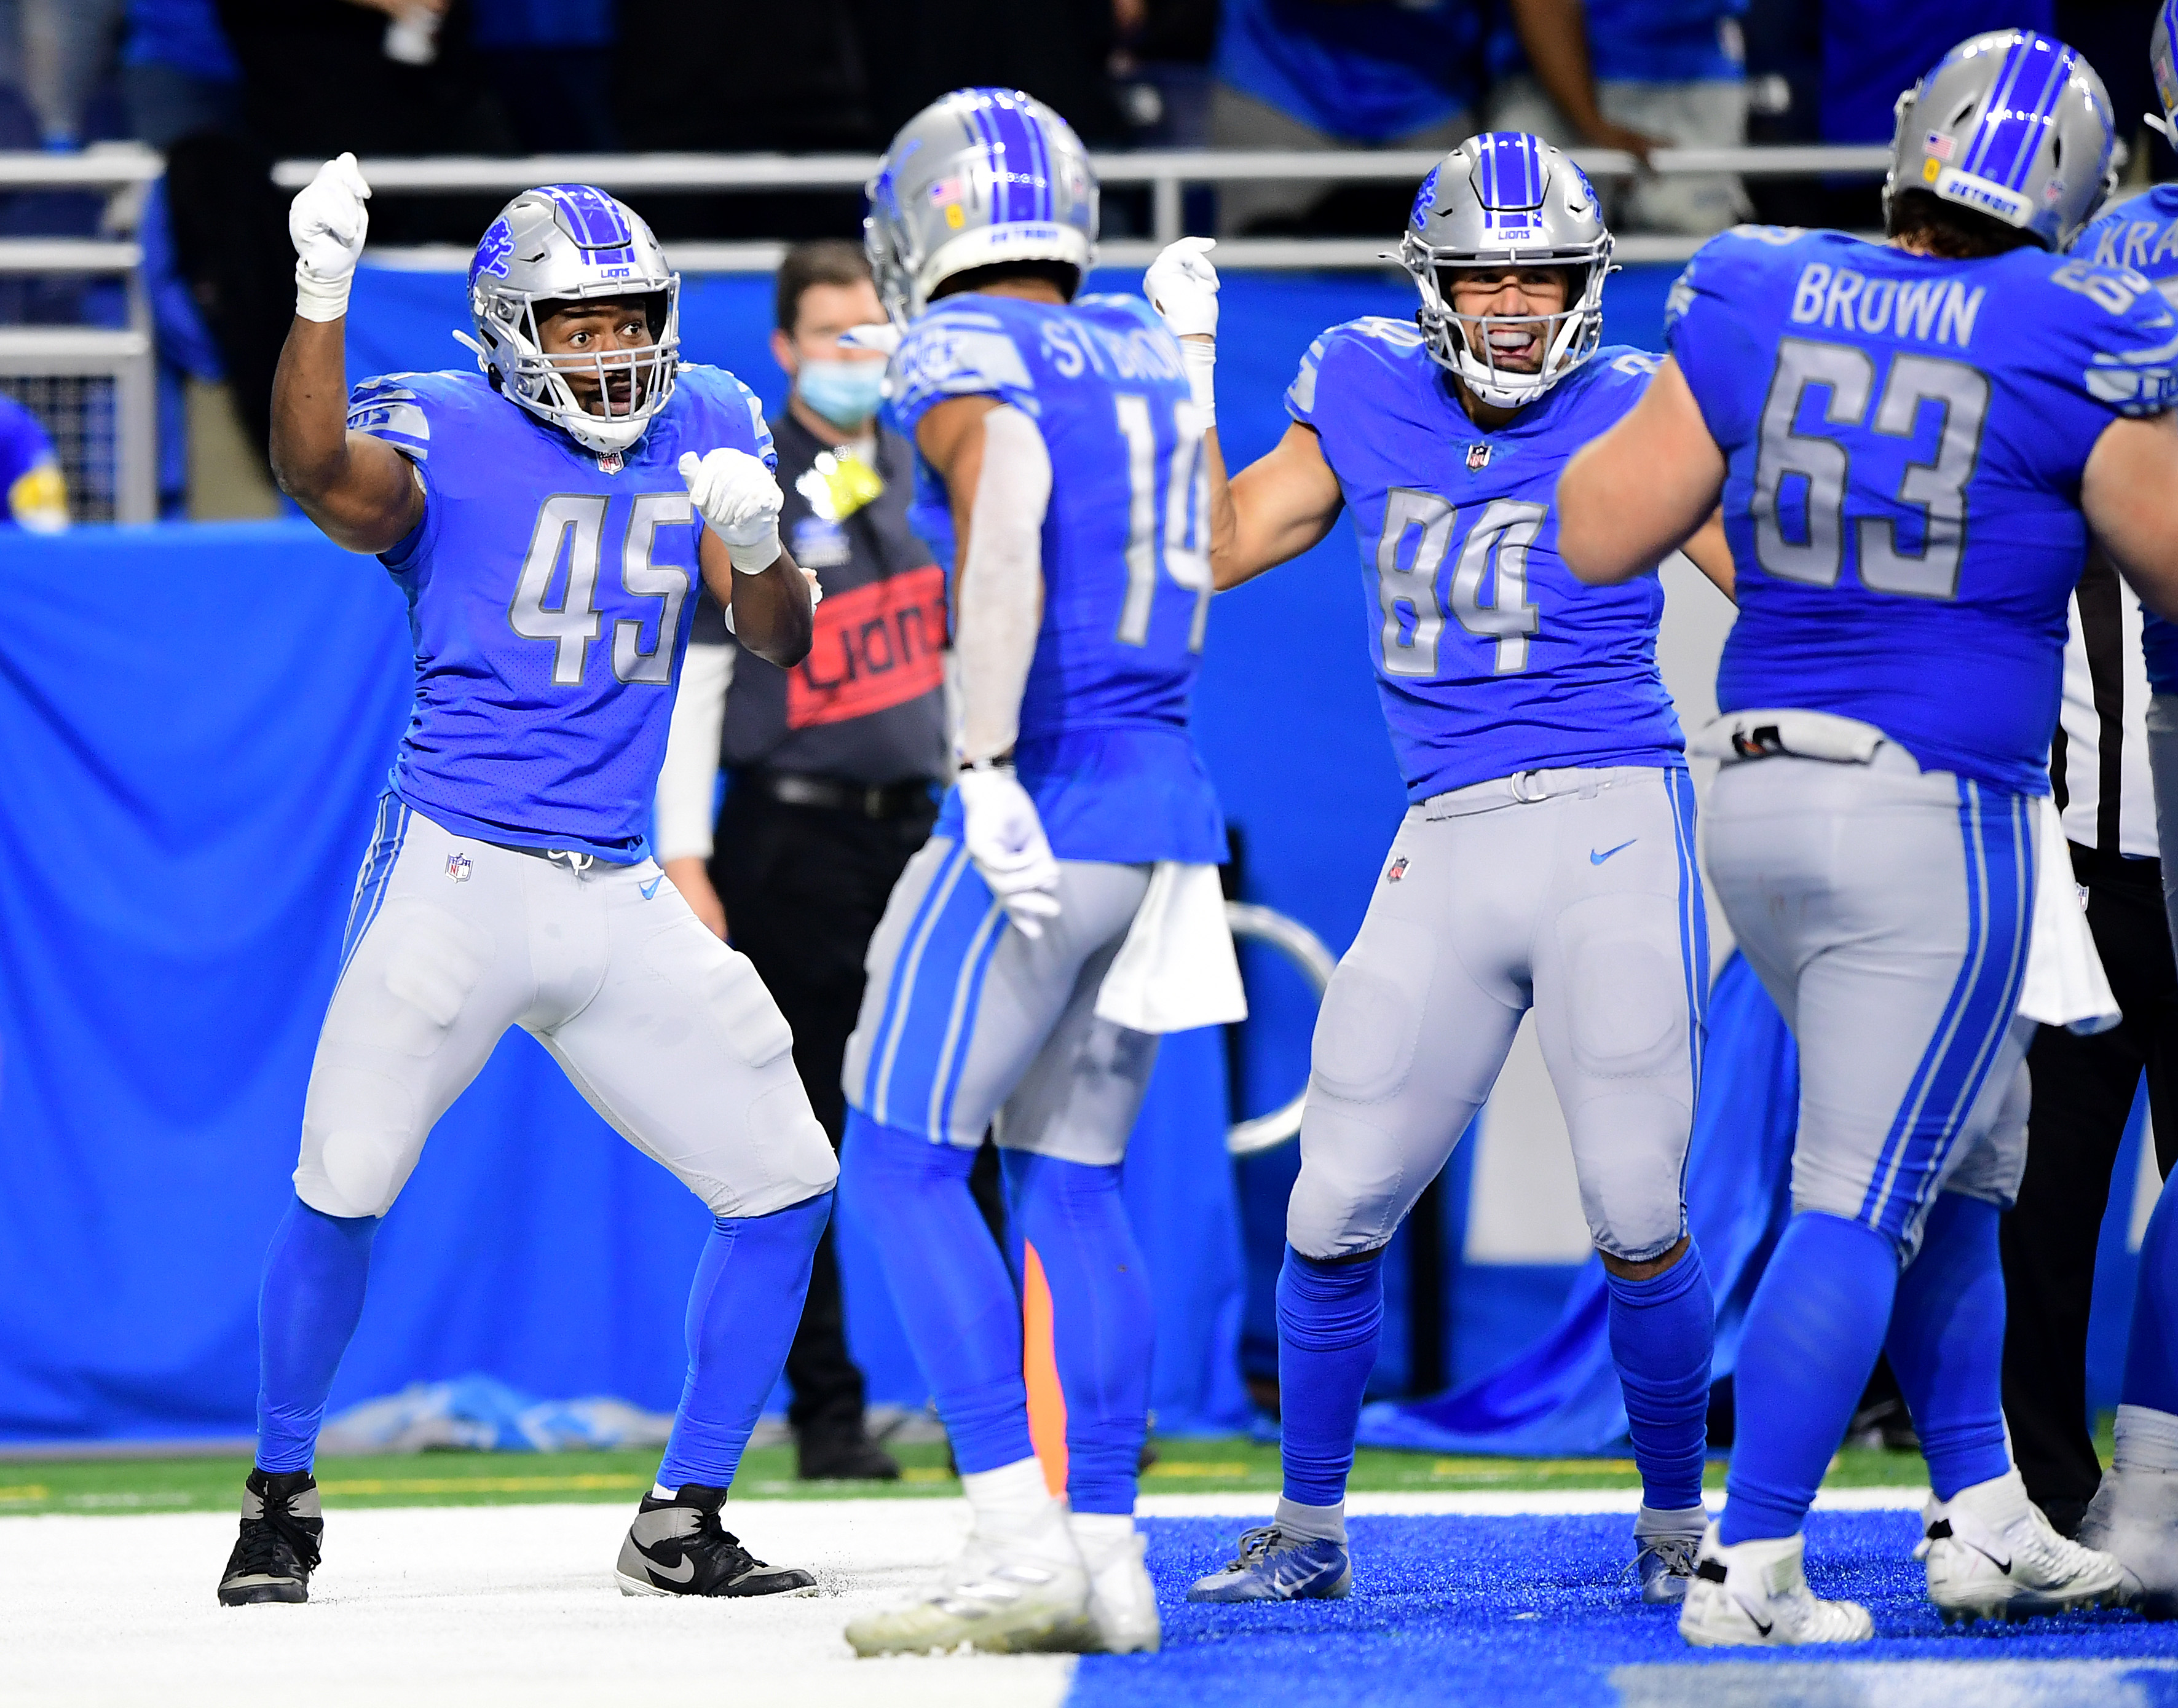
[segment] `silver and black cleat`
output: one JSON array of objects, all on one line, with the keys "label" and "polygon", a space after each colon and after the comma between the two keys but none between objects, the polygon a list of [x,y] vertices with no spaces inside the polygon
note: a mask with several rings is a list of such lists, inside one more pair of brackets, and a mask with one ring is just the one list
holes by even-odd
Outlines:
[{"label": "silver and black cleat", "polygon": [[246,1481],[238,1538],[231,1553],[218,1590],[218,1600],[227,1607],[271,1602],[307,1602],[309,1577],[320,1562],[324,1524],[317,1487],[309,1472],[269,1473],[254,1467]]},{"label": "silver and black cleat", "polygon": [[735,1597],[814,1593],[817,1580],[807,1569],[772,1566],[754,1558],[722,1524],[720,1514],[726,1490],[686,1484],[669,1500],[646,1494],[618,1557],[615,1575],[623,1595],[685,1596]]}]

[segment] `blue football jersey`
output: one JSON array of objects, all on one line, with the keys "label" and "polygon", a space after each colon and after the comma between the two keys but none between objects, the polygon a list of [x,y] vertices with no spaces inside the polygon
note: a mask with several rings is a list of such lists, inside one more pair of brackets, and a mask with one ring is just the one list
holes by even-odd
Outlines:
[{"label": "blue football jersey", "polygon": [[[1065,307],[973,292],[940,301],[916,319],[894,361],[892,408],[911,439],[925,413],[948,396],[991,396],[1034,419],[1048,451],[1053,478],[1041,540],[1044,594],[1041,629],[1022,702],[1015,763],[1059,857],[1075,859],[1222,861],[1226,855],[1222,816],[1187,727],[1210,598],[1204,423],[1192,402],[1176,341],[1137,297],[1087,297]],[[915,529],[950,565],[957,556],[944,485],[919,456]],[[957,833],[957,799],[949,799],[939,830]]]},{"label": "blue football jersey", "polygon": [[648,816],[698,581],[697,519],[676,464],[682,452],[736,448],[776,467],[770,437],[755,397],[725,370],[683,364],[672,399],[616,468],[498,395],[479,373],[402,374],[364,381],[352,396],[348,425],[391,444],[412,461],[427,489],[424,520],[381,559],[408,600],[417,674],[416,704],[395,761],[391,786],[403,800],[451,831],[513,846],[576,849],[622,865],[645,856]]},{"label": "blue football jersey", "polygon": [[[2178,183],[2158,185],[2105,211],[2076,237],[2071,253],[2101,266],[2128,269],[2150,279],[2166,299],[2178,307]],[[2178,693],[2178,625],[2150,611],[2144,613],[2142,642],[2148,679],[2155,693]]]},{"label": "blue football jersey", "polygon": [[1411,800],[1532,768],[1683,763],[1682,732],[1654,659],[1664,594],[1653,574],[1606,590],[1576,581],[1558,558],[1555,487],[1567,460],[1634,407],[1656,369],[1658,358],[1619,346],[1601,350],[1495,433],[1474,424],[1412,322],[1371,317],[1332,328],[1312,344],[1284,401],[1293,418],[1315,429],[1351,516],[1360,549],[1371,653],[1398,761]]},{"label": "blue football jersey", "polygon": [[2048,792],[2047,756],[2059,706],[2068,598],[2082,569],[2088,533],[2077,502],[2080,474],[2097,437],[2118,417],[2156,414],[2172,402],[2178,317],[2140,276],[2027,248],[1973,261],[1927,258],[1832,232],[1743,226],[1705,244],[1673,289],[1666,310],[1671,347],[1728,463],[1723,504],[1741,609],[1723,653],[1716,696],[1722,710],[1792,707],[1846,715],[1880,727],[1923,765],[2026,794]]}]

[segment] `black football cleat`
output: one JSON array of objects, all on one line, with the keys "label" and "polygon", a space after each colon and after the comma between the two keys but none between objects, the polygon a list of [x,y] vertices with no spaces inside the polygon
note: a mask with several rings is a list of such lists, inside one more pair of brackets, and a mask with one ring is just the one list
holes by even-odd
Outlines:
[{"label": "black football cleat", "polygon": [[271,1474],[254,1467],[246,1481],[238,1537],[217,1591],[220,1602],[229,1607],[268,1602],[302,1603],[307,1601],[309,1576],[320,1563],[323,1525],[318,1488],[309,1471]]},{"label": "black football cleat", "polygon": [[814,1593],[814,1575],[802,1569],[774,1567],[752,1557],[722,1525],[719,1511],[727,1492],[722,1488],[685,1484],[670,1500],[645,1494],[616,1562],[616,1577],[623,1595],[687,1596],[732,1597]]},{"label": "black football cleat", "polygon": [[796,1436],[797,1478],[806,1481],[898,1481],[901,1469],[893,1457],[858,1427],[835,1432],[813,1431]]}]

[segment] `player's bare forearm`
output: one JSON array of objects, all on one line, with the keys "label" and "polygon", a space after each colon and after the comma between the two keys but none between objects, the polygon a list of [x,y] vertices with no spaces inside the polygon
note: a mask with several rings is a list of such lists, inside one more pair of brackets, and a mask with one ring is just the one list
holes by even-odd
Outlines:
[{"label": "player's bare forearm", "polygon": [[1319,437],[1313,429],[1294,423],[1273,450],[1228,483],[1221,450],[1213,434],[1207,441],[1211,488],[1211,559],[1213,587],[1223,592],[1312,548],[1329,532],[1343,505],[1341,489],[1322,451]]},{"label": "player's bare forearm", "polygon": [[382,440],[347,431],[343,320],[315,321],[298,316],[293,322],[275,374],[270,440],[271,468],[278,484],[334,542],[352,551],[377,553],[389,549],[414,528],[424,512],[424,496],[406,458]]},{"label": "player's bare forearm", "polygon": [[1509,0],[1512,19],[1536,80],[1584,141],[1593,145],[1621,148],[1635,154],[1644,164],[1657,139],[1608,121],[1597,105],[1582,0]]},{"label": "player's bare forearm", "polygon": [[783,547],[777,559],[759,574],[743,573],[733,568],[725,544],[706,527],[700,536],[698,553],[703,576],[716,598],[732,613],[735,639],[747,650],[783,668],[793,668],[808,655],[813,637],[813,608],[808,577]]},{"label": "player's bare forearm", "polygon": [[2168,619],[2178,621],[2178,510],[2170,504],[2170,494],[2178,491],[2178,412],[2147,419],[2114,421],[2099,437],[2085,464],[2081,482],[2081,508],[2099,543],[2147,607]]},{"label": "player's bare forearm", "polygon": [[1557,488],[1560,554],[1571,573],[1594,586],[1616,584],[1647,572],[1689,539],[1716,511],[1725,475],[1725,461],[1675,361],[1667,357],[1639,403],[1606,433],[1584,447],[1570,461]]},{"label": "player's bare forearm", "polygon": [[1724,528],[1721,506],[1680,548],[1694,565],[1724,596],[1736,603],[1736,568]]}]

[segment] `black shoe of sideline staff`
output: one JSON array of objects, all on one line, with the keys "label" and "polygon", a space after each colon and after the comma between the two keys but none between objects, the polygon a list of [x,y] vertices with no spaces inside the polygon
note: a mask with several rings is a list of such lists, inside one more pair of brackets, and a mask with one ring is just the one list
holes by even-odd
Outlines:
[{"label": "black shoe of sideline staff", "polygon": [[857,1429],[847,1432],[805,1433],[796,1438],[797,1477],[807,1481],[897,1481],[901,1469],[889,1454]]},{"label": "black shoe of sideline staff", "polygon": [[254,1467],[247,1478],[238,1536],[218,1589],[218,1600],[227,1607],[269,1602],[301,1603],[308,1600],[308,1579],[320,1562],[324,1524],[317,1487],[309,1471],[272,1474]]}]

